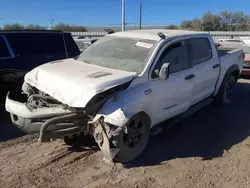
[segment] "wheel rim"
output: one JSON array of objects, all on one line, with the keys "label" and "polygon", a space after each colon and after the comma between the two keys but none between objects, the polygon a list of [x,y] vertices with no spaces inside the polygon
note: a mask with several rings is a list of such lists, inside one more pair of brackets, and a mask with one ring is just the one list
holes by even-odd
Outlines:
[{"label": "wheel rim", "polygon": [[132,149],[133,149],[138,146],[138,145],[141,141],[143,136],[143,129],[144,125],[142,121],[138,119],[134,119],[130,121],[130,122],[126,127],[125,131],[124,132],[123,140],[126,146],[127,146]]},{"label": "wheel rim", "polygon": [[232,79],[228,84],[226,88],[226,99],[229,100],[233,97],[232,96],[234,86],[234,82]]}]

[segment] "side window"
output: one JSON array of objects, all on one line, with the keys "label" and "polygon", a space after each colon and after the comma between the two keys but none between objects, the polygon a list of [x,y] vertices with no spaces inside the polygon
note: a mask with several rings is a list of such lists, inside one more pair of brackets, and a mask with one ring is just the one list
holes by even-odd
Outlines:
[{"label": "side window", "polygon": [[209,40],[206,38],[194,38],[196,39],[191,39],[190,42],[191,54],[192,64],[194,65],[210,60],[212,57],[212,52]]},{"label": "side window", "polygon": [[0,36],[0,58],[4,58],[12,56],[11,55],[7,46],[3,37]]},{"label": "side window", "polygon": [[[64,44],[63,37],[62,33],[48,33],[44,35],[43,36],[44,41],[47,41],[42,44],[44,44],[44,48],[48,50],[44,51],[45,53],[54,54],[61,53],[65,53],[65,48]],[[42,48],[41,51],[43,50]]]},{"label": "side window", "polygon": [[7,36],[9,42],[15,51],[16,54],[21,55],[35,55],[39,54],[44,55],[48,54],[65,53],[63,38],[61,33],[34,33],[28,32],[26,33],[12,33]]},{"label": "side window", "polygon": [[161,68],[164,63],[168,63],[170,64],[169,69],[170,69],[169,71],[170,73],[174,73],[179,71],[187,69],[189,65],[188,60],[188,50],[186,45],[184,41],[182,41],[174,44],[167,48],[162,54],[158,62],[155,66],[152,74],[152,78],[157,78],[159,77],[159,73]]},{"label": "side window", "polygon": [[79,48],[78,47],[76,43],[71,36],[70,33],[64,33],[64,38],[68,53],[69,57],[74,57],[80,54]]}]

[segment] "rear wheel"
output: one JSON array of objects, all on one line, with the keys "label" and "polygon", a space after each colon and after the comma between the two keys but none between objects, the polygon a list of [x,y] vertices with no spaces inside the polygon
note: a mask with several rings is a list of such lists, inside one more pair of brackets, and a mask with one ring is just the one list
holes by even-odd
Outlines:
[{"label": "rear wheel", "polygon": [[220,89],[216,97],[216,102],[223,105],[226,105],[231,103],[233,96],[233,90],[236,83],[236,78],[232,75],[230,75],[222,84]]},{"label": "rear wheel", "polygon": [[125,127],[120,133],[120,134],[111,138],[111,142],[113,143],[115,147],[119,149],[118,154],[114,157],[115,161],[124,162],[128,162],[133,160],[140,156],[146,148],[147,147],[150,135],[150,121],[146,114],[140,113],[131,118],[128,122]]}]

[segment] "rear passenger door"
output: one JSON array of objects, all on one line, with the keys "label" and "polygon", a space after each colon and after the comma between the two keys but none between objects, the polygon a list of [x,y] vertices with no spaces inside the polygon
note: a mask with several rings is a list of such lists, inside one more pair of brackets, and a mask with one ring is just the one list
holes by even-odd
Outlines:
[{"label": "rear passenger door", "polygon": [[220,65],[216,56],[213,56],[212,49],[210,43],[209,38],[203,37],[199,37],[201,38],[193,38],[189,40],[189,46],[192,66],[193,73],[195,76],[193,80],[194,82],[194,87],[192,95],[192,100],[191,105],[193,105],[209,97],[213,94],[220,70]]}]

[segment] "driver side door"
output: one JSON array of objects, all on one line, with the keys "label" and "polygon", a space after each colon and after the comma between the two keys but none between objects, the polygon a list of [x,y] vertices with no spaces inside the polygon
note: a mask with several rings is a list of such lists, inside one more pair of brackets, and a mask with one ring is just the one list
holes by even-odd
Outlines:
[{"label": "driver side door", "polygon": [[[159,54],[160,54],[156,61],[155,65],[152,71],[150,83],[152,91],[151,100],[152,104],[151,106],[152,110],[153,124],[156,124],[182,113],[189,109],[191,102],[191,98],[193,87],[194,87],[192,70],[190,66],[187,41],[183,39],[182,41],[178,41],[164,47]],[[169,77],[165,80],[159,77],[159,72],[161,68],[165,63],[169,63],[169,67],[168,69],[169,73]]]}]

